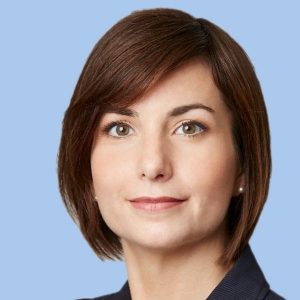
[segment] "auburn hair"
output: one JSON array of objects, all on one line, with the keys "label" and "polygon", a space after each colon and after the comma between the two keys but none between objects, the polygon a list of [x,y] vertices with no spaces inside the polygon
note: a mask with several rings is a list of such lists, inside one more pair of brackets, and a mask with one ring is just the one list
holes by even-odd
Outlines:
[{"label": "auburn hair", "polygon": [[115,107],[122,108],[128,107],[137,101],[165,74],[184,64],[194,60],[203,61],[211,68],[213,79],[233,117],[232,134],[240,164],[244,177],[245,189],[242,195],[232,198],[228,213],[228,231],[230,240],[219,262],[226,265],[236,260],[247,244],[253,232],[267,197],[271,168],[270,140],[268,118],[262,92],[252,64],[243,49],[222,29],[205,19],[196,18],[182,11],[173,9],[148,9],[134,12],[117,23],[99,40],[89,56],[77,83],[68,108],[64,116],[61,140],[58,156],[58,173],[60,193],[67,209],[74,221],[78,224],[83,235],[91,247],[101,259],[122,259],[122,246],[119,237],[108,228],[94,199],[90,160],[94,136],[100,120],[105,113]]}]

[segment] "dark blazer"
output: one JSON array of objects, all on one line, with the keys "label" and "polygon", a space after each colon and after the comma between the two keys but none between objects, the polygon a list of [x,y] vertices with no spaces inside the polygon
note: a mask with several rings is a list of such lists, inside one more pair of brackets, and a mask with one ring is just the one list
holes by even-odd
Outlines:
[{"label": "dark blazer", "polygon": [[[208,300],[285,300],[283,298],[272,291],[263,274],[249,246],[248,245],[243,253],[231,269],[213,291],[207,299]],[[128,283],[127,281],[119,292],[95,298],[90,300],[131,300],[130,292]],[[87,300],[89,299],[80,299],[83,300]]]}]

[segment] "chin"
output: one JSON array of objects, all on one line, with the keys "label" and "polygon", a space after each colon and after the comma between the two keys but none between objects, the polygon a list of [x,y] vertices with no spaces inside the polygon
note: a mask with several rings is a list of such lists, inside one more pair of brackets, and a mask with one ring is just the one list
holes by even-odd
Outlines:
[{"label": "chin", "polygon": [[162,232],[148,232],[140,236],[132,236],[121,238],[123,246],[125,243],[128,247],[135,248],[139,248],[145,250],[153,251],[166,252],[183,249],[186,247],[190,247],[193,245],[201,244],[201,241],[206,239],[204,234],[202,239],[200,233],[196,239],[193,235],[178,234],[174,235],[174,233],[166,233],[162,234]]},{"label": "chin", "polygon": [[153,251],[166,252],[191,250],[191,248],[198,249],[203,248],[216,250],[217,249],[222,250],[226,242],[226,235],[223,224],[219,224],[219,226],[208,228],[202,228],[202,230],[187,230],[187,229],[180,231],[180,227],[173,226],[172,229],[154,226],[146,229],[146,228],[138,232],[132,230],[130,235],[126,234],[122,235],[121,231],[119,235],[121,237],[122,243],[125,247],[130,247],[132,250],[137,249],[143,249],[143,251]]}]

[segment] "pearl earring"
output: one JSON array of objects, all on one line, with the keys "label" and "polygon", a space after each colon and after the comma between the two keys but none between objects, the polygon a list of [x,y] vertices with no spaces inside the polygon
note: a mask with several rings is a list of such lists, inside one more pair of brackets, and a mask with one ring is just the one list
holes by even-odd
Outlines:
[{"label": "pearl earring", "polygon": [[244,187],[239,187],[238,191],[240,194],[244,193]]},{"label": "pearl earring", "polygon": [[94,198],[96,202],[98,199],[98,197],[96,196]]}]

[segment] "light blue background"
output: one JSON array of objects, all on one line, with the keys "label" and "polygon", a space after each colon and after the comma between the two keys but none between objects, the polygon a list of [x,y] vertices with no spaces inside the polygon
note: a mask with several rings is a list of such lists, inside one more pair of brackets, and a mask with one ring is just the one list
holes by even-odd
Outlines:
[{"label": "light blue background", "polygon": [[300,28],[299,11],[296,1],[124,1],[12,1],[0,1],[0,29],[1,33],[0,80],[1,179],[0,234],[1,239],[0,256],[0,299],[26,299],[31,300],[74,299],[86,296],[93,297],[118,290],[126,279],[125,264],[118,262],[102,262],[94,255],[65,211],[58,192],[56,173],[56,158],[63,114],[68,105],[75,84],[87,57],[97,40],[117,21],[134,10],[153,7],[170,7],[182,9],[198,17],[207,18],[224,29],[244,47],[255,67],[263,89],[269,114],[272,135],[273,169],[270,192],[267,204],[251,241],[251,245],[264,272],[273,289],[288,299],[299,299],[299,248],[300,175],[299,118],[299,91],[300,81],[299,44]]}]

